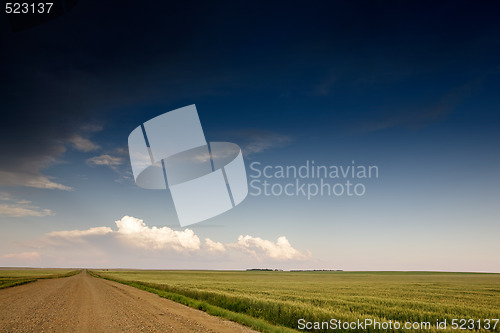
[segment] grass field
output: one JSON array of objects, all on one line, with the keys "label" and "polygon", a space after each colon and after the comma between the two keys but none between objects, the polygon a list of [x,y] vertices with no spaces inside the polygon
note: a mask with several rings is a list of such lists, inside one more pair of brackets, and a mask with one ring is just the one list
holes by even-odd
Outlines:
[{"label": "grass field", "polygon": [[26,268],[21,269],[15,268],[0,268],[0,289],[6,288],[27,283],[35,281],[39,279],[55,278],[64,277],[70,276],[78,273],[81,270],[63,269],[48,269]]},{"label": "grass field", "polygon": [[[484,319],[498,319],[500,315],[500,274],[413,272],[276,272],[254,271],[131,271],[117,270],[113,271],[94,271],[100,276],[126,283],[214,314],[226,317],[263,331],[289,331],[275,327],[298,329],[298,320],[302,318],[309,322],[322,322],[336,319],[348,322],[369,319],[380,322],[399,322],[402,328],[406,322],[429,322],[432,327],[419,330],[394,330],[399,331],[461,331],[451,329],[452,319],[474,319],[476,331],[479,319],[484,326]],[[447,321],[447,330],[436,330],[436,320]],[[371,327],[365,327],[362,331],[382,331]],[[499,322],[493,331],[500,331]],[[317,332],[334,330],[318,329]]]}]

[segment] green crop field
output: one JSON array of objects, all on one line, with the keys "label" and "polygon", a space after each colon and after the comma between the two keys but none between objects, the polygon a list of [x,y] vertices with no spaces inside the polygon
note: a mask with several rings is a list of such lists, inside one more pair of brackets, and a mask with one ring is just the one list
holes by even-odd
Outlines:
[{"label": "green crop field", "polygon": [[[473,324],[468,320],[465,326],[459,319],[474,320],[475,331],[488,331],[482,327],[490,325],[490,331],[500,331],[500,322],[493,328],[496,319],[500,318],[500,274],[418,272],[293,272],[239,271],[130,271],[117,270],[113,271],[94,271],[100,276],[126,283],[203,310],[238,321],[262,331],[287,331],[291,328],[297,330],[301,318],[308,322],[324,322],[333,319],[349,322],[368,319],[381,323],[391,321],[400,323],[402,328],[393,331],[439,331],[461,331],[451,329],[454,318],[458,328]],[[429,322],[431,326],[423,329],[402,329],[406,322]],[[361,329],[347,329],[342,331],[383,331],[372,326]],[[447,328],[437,330],[436,320],[447,321]],[[335,331],[324,327],[313,331]],[[479,323],[482,329],[478,330]]]},{"label": "green crop field", "polygon": [[14,286],[36,281],[36,280],[41,279],[64,277],[73,275],[79,272],[81,270],[67,269],[48,269],[26,268],[0,268],[0,289]]}]

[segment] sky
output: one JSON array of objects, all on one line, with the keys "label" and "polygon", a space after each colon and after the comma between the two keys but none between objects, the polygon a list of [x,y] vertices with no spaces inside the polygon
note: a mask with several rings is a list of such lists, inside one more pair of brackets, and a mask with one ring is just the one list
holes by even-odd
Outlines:
[{"label": "sky", "polygon": [[[100,4],[82,1],[62,16],[28,29],[14,32],[6,15],[0,15],[1,62],[0,67],[0,266],[143,268],[174,269],[235,269],[258,268],[372,270],[419,270],[500,272],[500,154],[500,27],[497,16],[500,4],[493,2],[454,1],[428,2],[389,1],[368,3],[359,1],[304,2],[243,2],[225,1],[147,4],[135,1],[109,1]],[[259,187],[265,179],[278,190],[289,184],[320,184],[321,178],[259,176],[257,169],[276,170],[277,166],[301,168],[306,163],[335,168],[376,166],[377,177],[326,178],[322,181],[346,190],[345,183],[362,184],[363,195],[303,195],[300,191],[290,195],[264,195],[250,185],[248,197],[235,208],[208,220],[181,229],[169,190],[144,190],[134,183],[128,152],[128,135],[140,124],[163,113],[195,103],[207,141],[226,141],[238,144],[242,149],[249,184]]]}]

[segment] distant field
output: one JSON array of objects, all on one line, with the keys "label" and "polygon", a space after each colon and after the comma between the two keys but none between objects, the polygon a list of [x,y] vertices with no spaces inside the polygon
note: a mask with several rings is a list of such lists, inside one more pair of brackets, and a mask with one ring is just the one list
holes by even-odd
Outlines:
[{"label": "distant field", "polygon": [[63,277],[70,276],[79,272],[81,270],[67,269],[48,269],[26,268],[19,269],[17,268],[0,268],[0,289],[14,286],[36,281],[36,280],[41,279]]},{"label": "distant field", "polygon": [[[452,319],[474,319],[476,330],[480,319],[481,326],[485,324],[484,319],[500,319],[500,274],[409,272],[283,272],[235,271],[135,271],[94,271],[104,277],[115,279],[184,303],[206,310],[215,306],[275,325],[294,329],[298,329],[298,320],[302,318],[310,322],[322,322],[336,319],[348,322],[369,319],[380,322],[396,321],[403,325],[407,322],[428,322],[432,325],[430,329],[398,331],[461,331],[451,329]],[[435,325],[437,320],[443,321],[447,319],[447,330],[437,330]],[[273,331],[260,324],[253,327],[264,331]],[[363,331],[379,331],[366,327]],[[494,331],[500,331],[499,322]],[[317,332],[334,330],[320,329]],[[245,325],[252,325],[247,319]],[[194,304],[190,299],[198,300]],[[490,326],[496,324],[491,320]]]}]

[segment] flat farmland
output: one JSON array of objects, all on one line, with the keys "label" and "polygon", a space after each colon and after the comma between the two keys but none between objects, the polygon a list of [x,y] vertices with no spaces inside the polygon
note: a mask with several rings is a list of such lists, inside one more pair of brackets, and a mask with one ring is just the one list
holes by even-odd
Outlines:
[{"label": "flat farmland", "polygon": [[[324,272],[236,271],[170,271],[148,270],[102,270],[93,272],[100,276],[137,287],[203,310],[209,313],[229,318],[261,331],[280,331],[297,330],[301,319],[305,322],[328,322],[332,319],[343,322],[353,322],[369,320],[381,323],[386,322],[399,323],[401,328],[390,331],[431,331],[441,332],[458,330],[474,323],[472,331],[500,331],[500,323],[495,324],[500,315],[500,274],[421,272]],[[430,327],[415,329],[403,329],[405,323],[429,323]],[[382,331],[373,326],[361,328],[345,328],[341,331]],[[437,329],[436,322],[446,321],[446,329]],[[313,331],[333,331],[324,327]],[[453,319],[458,326],[457,330],[452,327]]]},{"label": "flat farmland", "polygon": [[54,278],[65,277],[70,276],[79,272],[79,270],[71,269],[55,269],[21,268],[0,268],[0,289],[14,286],[36,281],[36,280],[41,279]]}]

